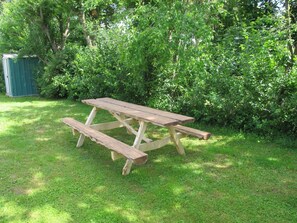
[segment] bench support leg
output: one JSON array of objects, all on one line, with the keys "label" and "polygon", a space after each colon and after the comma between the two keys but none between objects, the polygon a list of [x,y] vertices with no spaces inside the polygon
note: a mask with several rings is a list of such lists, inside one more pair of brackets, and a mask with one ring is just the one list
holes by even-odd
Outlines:
[{"label": "bench support leg", "polygon": [[[138,130],[137,134],[132,147],[139,149],[140,144],[143,139],[145,131],[146,131],[147,123],[143,121],[141,121],[139,122],[140,126]],[[128,175],[130,173],[133,162],[131,160],[127,159],[122,171],[122,175]]]},{"label": "bench support leg", "polygon": [[125,164],[122,170],[122,175],[128,175],[130,173],[133,162],[132,161],[127,159]]},{"label": "bench support leg", "polygon": [[139,149],[139,146],[141,142],[145,137],[144,136],[145,130],[146,132],[147,123],[143,121],[140,121],[139,123],[140,127],[139,128],[135,139],[132,147],[137,148],[135,149]]},{"label": "bench support leg", "polygon": [[168,127],[169,132],[170,134],[171,140],[175,145],[177,150],[180,155],[185,155],[185,151],[183,145],[181,143],[180,139],[177,134],[174,127]]},{"label": "bench support leg", "polygon": [[[90,126],[92,122],[96,115],[96,111],[97,111],[96,107],[93,107],[93,108],[89,116],[88,117],[86,122],[85,125]],[[83,145],[85,137],[83,134],[80,134],[80,136],[77,143],[76,147],[81,147]]]}]

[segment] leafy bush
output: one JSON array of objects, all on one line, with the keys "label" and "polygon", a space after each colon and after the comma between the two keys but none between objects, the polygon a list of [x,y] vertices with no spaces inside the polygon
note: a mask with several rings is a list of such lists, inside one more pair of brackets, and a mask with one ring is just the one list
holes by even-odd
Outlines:
[{"label": "leafy bush", "polygon": [[[0,21],[0,51],[18,51],[22,53],[35,53],[45,62],[44,73],[37,78],[42,96],[55,98],[66,97],[77,100],[107,96],[193,116],[199,121],[229,126],[243,130],[266,134],[273,134],[280,131],[284,133],[297,134],[296,110],[297,98],[297,80],[296,56],[290,47],[295,30],[287,18],[280,16],[276,5],[256,1],[252,4],[229,1],[202,1],[198,2],[172,1],[165,3],[161,1],[120,1],[115,3],[111,1],[89,1],[85,4],[75,1],[67,1],[66,7],[61,7],[63,3],[48,1],[31,1],[32,8],[25,0],[2,4],[5,6]],[[19,13],[27,19],[20,19]],[[16,39],[14,33],[21,33]],[[35,41],[31,40],[38,36]]]},{"label": "leafy bush", "polygon": [[115,79],[115,75],[112,71],[112,69],[108,69],[108,65],[106,60],[100,52],[100,49],[96,48],[91,49],[87,48],[81,48],[79,52],[76,54],[75,58],[72,62],[72,67],[73,71],[72,78],[69,85],[69,97],[75,99],[93,98],[97,97],[110,96],[113,92],[115,88],[116,83]]},{"label": "leafy bush", "polygon": [[68,71],[72,69],[71,64],[73,60],[78,49],[74,44],[73,46],[69,46],[63,50],[58,52],[54,54],[50,54],[48,62],[44,66],[44,70],[42,74],[38,76],[37,81],[40,91],[41,96],[52,98],[59,98],[68,97],[69,92],[69,85],[73,75]]},{"label": "leafy bush", "polygon": [[256,29],[255,26],[260,24],[256,23],[247,27],[245,26],[238,29],[238,26],[235,32],[233,27],[231,27],[225,38],[215,48],[213,64],[209,67],[209,75],[197,78],[196,86],[192,96],[193,100],[192,104],[196,105],[193,110],[196,117],[207,122],[231,126],[245,130],[259,133],[272,134],[278,131],[287,132],[296,132],[296,95],[297,93],[295,68],[288,73],[285,61],[289,59],[288,50],[284,47],[287,43],[282,32],[276,32],[265,27]]}]

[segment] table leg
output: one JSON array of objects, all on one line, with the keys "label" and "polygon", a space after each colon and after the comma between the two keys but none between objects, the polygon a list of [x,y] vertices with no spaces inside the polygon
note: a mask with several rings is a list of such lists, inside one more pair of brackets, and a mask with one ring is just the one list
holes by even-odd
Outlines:
[{"label": "table leg", "polygon": [[[125,121],[125,117],[122,115],[118,115],[115,113],[111,113],[116,119],[124,125],[129,133],[131,133],[135,135],[139,134],[138,133],[130,124]],[[142,139],[147,142],[152,142],[152,140],[144,136],[143,137]]]},{"label": "table leg", "polygon": [[185,155],[185,151],[183,145],[182,145],[179,137],[178,136],[174,127],[168,127],[169,132],[170,134],[171,140],[175,145],[177,150],[180,155]]},{"label": "table leg", "polygon": [[[132,147],[139,149],[140,144],[143,139],[145,131],[146,131],[147,123],[143,121],[140,121],[140,126],[138,130],[137,134]],[[128,175],[130,173],[133,162],[131,160],[127,159],[122,171],[122,175]]]},{"label": "table leg", "polygon": [[[98,108],[94,107],[93,108],[89,115],[85,124],[85,125],[90,126],[92,122],[96,115],[97,109]],[[77,143],[76,147],[81,147],[83,145],[85,137],[83,134],[80,134],[80,136]]]}]

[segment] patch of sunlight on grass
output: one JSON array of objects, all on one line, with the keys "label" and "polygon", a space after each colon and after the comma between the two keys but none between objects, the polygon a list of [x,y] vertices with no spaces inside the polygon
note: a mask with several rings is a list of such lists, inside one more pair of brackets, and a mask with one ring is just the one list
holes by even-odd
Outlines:
[{"label": "patch of sunlight on grass", "polygon": [[1,112],[8,112],[13,111],[13,108],[11,106],[7,106],[4,104],[5,105],[1,105]]},{"label": "patch of sunlight on grass", "polygon": [[180,186],[177,186],[172,189],[174,195],[176,196],[181,194],[184,193],[185,190],[184,187]]},{"label": "patch of sunlight on grass", "polygon": [[41,142],[45,142],[50,140],[50,138],[48,137],[36,137],[35,140]]},{"label": "patch of sunlight on grass", "polygon": [[45,183],[43,174],[44,173],[38,172],[34,174],[33,177],[31,181],[32,187],[26,190],[26,193],[30,195],[34,195],[36,193],[44,190],[45,188]]},{"label": "patch of sunlight on grass", "polygon": [[12,154],[16,153],[16,152],[12,150],[7,149],[5,150],[0,150],[0,154],[4,154],[2,155],[7,154]]},{"label": "patch of sunlight on grass", "polygon": [[184,166],[188,169],[194,170],[197,169],[201,169],[202,167],[202,165],[195,162],[191,162],[187,164]]},{"label": "patch of sunlight on grass", "polygon": [[[21,216],[26,212],[26,209],[22,207],[21,207],[14,202],[11,201],[7,202],[3,199],[0,200],[0,221],[1,219],[1,218],[6,219],[14,219],[15,221],[21,220]],[[22,221],[18,221],[20,222]]]},{"label": "patch of sunlight on grass", "polygon": [[32,124],[37,122],[41,119],[39,118],[35,118],[35,119],[31,117],[27,119],[24,119],[20,122],[18,122],[18,126],[21,126],[25,124],[26,125]]},{"label": "patch of sunlight on grass", "polygon": [[248,157],[252,157],[252,154],[250,152],[246,152],[245,151],[244,156]]},{"label": "patch of sunlight on grass", "polygon": [[179,203],[175,203],[174,206],[174,210],[178,210],[178,211],[182,209],[182,205]]},{"label": "patch of sunlight on grass", "polygon": [[67,156],[63,155],[59,154],[61,155],[57,155],[55,158],[60,161],[67,161],[71,160],[71,158]]},{"label": "patch of sunlight on grass", "polygon": [[107,188],[104,186],[97,186],[96,188],[95,186],[94,192],[96,192],[96,193],[105,191]]},{"label": "patch of sunlight on grass", "polygon": [[204,172],[202,167],[203,167],[202,165],[196,162],[189,162],[191,163],[187,163],[186,165],[183,165],[182,169],[189,170],[190,170],[194,173],[198,175],[202,174]]},{"label": "patch of sunlight on grass", "polygon": [[[107,213],[118,214],[124,218],[128,220],[128,222],[137,222],[139,218],[138,214],[134,212],[136,211],[130,208],[124,208],[120,205],[110,204],[112,203],[108,204],[105,210]],[[145,215],[147,214],[145,210],[141,211],[141,215]]]},{"label": "patch of sunlight on grass", "polygon": [[226,158],[222,158],[219,156],[218,155],[214,162],[207,162],[203,163],[203,166],[210,167],[218,168],[221,169],[225,169],[230,167],[234,165],[232,161],[230,159]]},{"label": "patch of sunlight on grass", "polygon": [[[16,120],[9,120],[9,122],[5,123],[1,123],[0,128],[0,134],[1,132],[5,133],[11,131],[10,128],[13,127],[16,131],[16,127],[22,127],[24,125],[29,125],[33,124],[32,125],[40,120],[40,118],[33,118],[31,117],[27,119],[24,118],[22,121]],[[13,119],[13,118],[14,117],[10,118]]]},{"label": "patch of sunlight on grass", "polygon": [[11,121],[9,122],[5,122],[7,123],[3,122],[1,123],[0,128],[0,133],[3,132],[4,133],[9,130],[9,127],[12,126],[13,126],[13,122]]},{"label": "patch of sunlight on grass", "polygon": [[29,221],[27,222],[34,223],[49,222],[66,223],[72,221],[72,219],[69,213],[57,210],[57,209],[49,205],[44,205],[44,206],[36,208],[29,213]]},{"label": "patch of sunlight on grass", "polygon": [[232,166],[233,166],[233,162],[227,162],[223,164],[219,164],[207,162],[203,164],[205,165],[203,166],[213,167],[223,169],[228,168]]},{"label": "patch of sunlight on grass", "polygon": [[153,160],[151,160],[152,162],[157,163],[162,163],[166,161],[167,159],[168,161],[168,157],[164,156],[165,155],[161,155],[159,156]]},{"label": "patch of sunlight on grass", "polygon": [[56,182],[62,182],[63,180],[63,178],[59,177],[55,177],[54,180]]},{"label": "patch of sunlight on grass", "polygon": [[267,160],[275,162],[279,162],[279,159],[278,158],[268,157]]},{"label": "patch of sunlight on grass", "polygon": [[78,207],[82,209],[90,208],[90,205],[83,202],[80,202],[77,204],[77,208]]}]

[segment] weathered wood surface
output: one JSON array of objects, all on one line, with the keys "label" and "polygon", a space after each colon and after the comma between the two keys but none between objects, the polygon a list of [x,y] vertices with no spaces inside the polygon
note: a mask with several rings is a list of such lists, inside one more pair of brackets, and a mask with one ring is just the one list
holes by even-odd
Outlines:
[{"label": "weathered wood surface", "polygon": [[179,125],[177,125],[173,127],[177,130],[176,131],[189,135],[191,135],[197,137],[201,139],[208,140],[211,135],[211,133],[202,131],[200,130],[188,127]]},{"label": "weathered wood surface", "polygon": [[138,120],[142,120],[153,123],[153,124],[161,126],[169,126],[174,125],[181,124],[194,121],[194,118],[181,115],[168,112],[150,108],[125,102],[124,102],[109,98],[101,98],[97,99],[91,99],[83,100],[82,102],[95,107],[104,109],[110,111],[114,113],[120,113],[136,119]]},{"label": "weathered wood surface", "polygon": [[76,130],[85,136],[90,138],[90,139],[98,144],[102,145],[109,149],[114,151],[124,156],[133,163],[138,164],[144,164],[147,160],[147,154],[141,151],[115,139],[103,133],[93,129],[91,127],[87,126],[86,125],[71,118],[65,118],[64,117],[63,122],[72,128]]},{"label": "weathered wood surface", "polygon": [[[136,136],[138,134],[136,130],[127,122],[125,121],[124,117],[120,117],[124,115],[117,115],[116,113],[112,113],[111,111],[111,113],[118,121],[122,123],[125,128],[126,126],[126,128],[128,132],[128,133],[133,134]],[[147,142],[151,142],[152,140],[144,136],[143,135],[143,140]]]},{"label": "weathered wood surface", "polygon": [[161,110],[155,109],[148,107],[134,104],[117,100],[116,99],[108,98],[101,98],[100,100],[125,107],[148,113],[153,114],[164,117],[174,119],[178,121],[183,123],[190,122],[194,121],[194,118],[174,113]]},{"label": "weathered wood surface", "polygon": [[[140,120],[140,125],[135,139],[132,147],[138,150],[141,142],[143,140],[144,134],[146,130],[147,124],[147,122],[141,121]],[[132,164],[131,160],[127,159],[122,171],[122,175],[127,175],[129,174],[131,170]]]},{"label": "weathered wood surface", "polygon": [[[118,121],[114,121],[112,122],[97,124],[90,125],[90,127],[94,129],[99,131],[106,130],[111,130],[117,128],[125,127],[123,123]],[[134,122],[134,120],[132,119],[128,119],[124,120],[125,122],[125,123],[129,124]]]},{"label": "weathered wood surface", "polygon": [[[71,127],[73,131],[77,131],[81,134],[77,144],[78,147],[83,144],[85,136],[111,150],[111,155],[113,160],[120,158],[127,158],[121,174],[128,175],[131,170],[132,164],[144,164],[147,160],[147,155],[144,151],[149,151],[161,148],[171,141],[172,141],[180,155],[185,155],[185,150],[179,138],[190,135],[203,139],[207,139],[212,135],[208,132],[205,132],[200,130],[184,126],[181,125],[188,122],[193,122],[194,118],[169,112],[129,103],[109,98],[101,98],[97,99],[92,99],[82,100],[83,103],[93,106],[93,108],[85,124],[79,122],[71,118],[64,118],[63,122]],[[99,131],[102,130],[108,130],[120,127],[125,127],[128,133],[136,135],[133,146],[130,146]],[[170,135],[159,140],[153,141],[145,136],[146,128],[148,123],[167,128]],[[117,121],[107,123],[95,124],[91,125],[98,109],[103,109],[108,111],[115,117]],[[131,123],[137,121],[139,125],[138,131]],[[143,140],[146,143],[142,143]]]},{"label": "weathered wood surface", "polygon": [[180,139],[177,134],[176,129],[172,126],[168,127],[168,129],[170,134],[171,140],[174,144],[175,145],[177,150],[180,155],[185,155],[185,151],[183,146],[180,140]]},{"label": "weathered wood surface", "polygon": [[[87,119],[86,123],[85,124],[86,126],[90,126],[92,122],[95,117],[97,112],[97,108],[95,107],[93,107],[93,108]],[[83,145],[85,137],[82,133],[79,138],[77,143],[77,147],[81,147]]]}]

